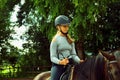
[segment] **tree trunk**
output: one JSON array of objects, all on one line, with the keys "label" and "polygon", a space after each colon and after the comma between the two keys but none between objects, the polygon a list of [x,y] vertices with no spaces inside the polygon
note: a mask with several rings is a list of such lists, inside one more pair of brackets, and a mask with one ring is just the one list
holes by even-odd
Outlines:
[{"label": "tree trunk", "polygon": [[85,60],[85,55],[84,50],[83,41],[78,40],[76,43],[76,51],[78,55],[80,58],[81,59]]}]

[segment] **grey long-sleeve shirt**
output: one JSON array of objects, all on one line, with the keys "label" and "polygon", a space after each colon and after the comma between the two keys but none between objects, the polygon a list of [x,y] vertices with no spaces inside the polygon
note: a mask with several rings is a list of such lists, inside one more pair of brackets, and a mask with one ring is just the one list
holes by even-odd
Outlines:
[{"label": "grey long-sleeve shirt", "polygon": [[68,55],[70,59],[71,57],[75,62],[79,63],[80,62],[80,58],[76,55],[76,52],[74,43],[70,44],[68,42],[66,38],[66,37],[58,35],[57,35],[53,38],[55,39],[51,42],[50,47],[50,56],[51,62],[58,64],[59,64],[59,62],[60,60],[68,57]]}]

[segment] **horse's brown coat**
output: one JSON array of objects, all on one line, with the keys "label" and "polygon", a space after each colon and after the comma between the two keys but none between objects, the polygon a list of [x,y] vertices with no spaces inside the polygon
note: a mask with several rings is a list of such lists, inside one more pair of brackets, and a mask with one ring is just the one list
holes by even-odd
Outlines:
[{"label": "horse's brown coat", "polygon": [[[102,56],[101,54],[100,56],[101,52],[100,50],[100,54],[96,55],[98,56],[93,56],[93,57],[88,59],[83,63],[75,66],[73,77],[73,80],[112,80],[108,77],[112,77],[108,74],[108,66],[109,66],[111,73],[111,74],[114,79],[115,80],[120,80],[120,55],[119,57],[120,53],[120,49],[116,54],[115,50],[113,53],[112,51],[113,55],[110,55],[107,53],[104,54],[104,52],[102,52]],[[37,75],[34,79],[35,80],[48,80],[49,77],[50,79],[50,71],[46,71],[48,72],[44,72],[42,73]],[[110,65],[108,65],[110,60],[117,60],[117,63],[110,63]],[[105,56],[106,58],[106,59],[104,58]]]}]

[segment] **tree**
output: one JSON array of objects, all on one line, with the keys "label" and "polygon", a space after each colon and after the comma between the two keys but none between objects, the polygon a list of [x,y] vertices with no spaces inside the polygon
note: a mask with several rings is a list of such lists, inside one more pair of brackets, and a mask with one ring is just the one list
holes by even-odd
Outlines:
[{"label": "tree", "polygon": [[[29,29],[25,34],[21,36],[21,40],[24,36],[28,42],[22,46],[25,48],[23,49],[23,53],[25,53],[24,57],[20,59],[22,61],[28,58],[28,60],[25,64],[23,63],[22,65],[26,65],[31,61],[30,58],[34,58],[31,56],[35,56],[35,57],[30,65],[34,65],[39,64],[39,60],[41,61],[40,64],[46,65],[43,62],[48,63],[44,60],[48,59],[49,55],[49,43],[51,40],[53,35],[55,34],[56,30],[54,26],[54,20],[58,15],[63,14],[69,17],[71,21],[69,34],[70,33],[76,40],[76,44],[81,44],[77,46],[79,50],[83,49],[86,51],[90,51],[96,53],[94,54],[98,53],[96,52],[98,48],[103,49],[115,49],[119,47],[120,42],[120,38],[119,34],[120,30],[119,27],[120,15],[119,10],[120,12],[120,4],[119,0],[69,0],[61,0],[63,1],[57,0],[26,0],[24,4],[22,5],[20,4],[20,0],[11,0],[13,1],[7,0],[5,0],[1,3],[0,1],[1,6],[0,7],[0,18],[0,41],[1,57],[8,55],[7,50],[10,49],[12,50],[14,48],[10,47],[8,49],[8,39],[12,38],[10,37],[9,37],[11,32],[13,32],[13,26],[10,26],[10,14],[16,4],[20,5],[20,9],[17,16],[18,20],[14,25],[18,24],[17,25],[19,28],[23,25],[27,27],[29,27]],[[15,53],[17,53],[17,48],[16,51]],[[43,57],[40,56],[45,56]],[[2,61],[3,57],[1,60]],[[22,63],[21,61],[20,64]]]},{"label": "tree", "polygon": [[[41,30],[46,32],[47,35],[48,33],[48,37],[51,41],[51,34],[52,36],[54,35],[53,30],[55,30],[54,25],[54,21],[55,17],[59,15],[60,14],[64,14],[70,17],[72,21],[71,25],[71,29],[70,33],[74,35],[73,36],[77,41],[82,42],[85,48],[85,50],[91,51],[96,53],[96,50],[99,48],[104,49],[106,46],[105,45],[101,47],[99,46],[103,44],[104,44],[104,40],[100,39],[103,38],[107,37],[105,36],[102,37],[102,33],[101,35],[100,30],[101,23],[99,22],[103,22],[102,23],[106,20],[101,19],[106,15],[107,11],[107,8],[111,6],[108,5],[116,3],[120,4],[118,0],[111,0],[113,1],[107,0],[102,0],[98,1],[94,0],[93,1],[87,0],[81,1],[83,0],[72,0],[58,1],[54,0],[50,1],[49,0],[43,1],[35,0],[33,1],[35,10],[39,12],[37,13],[40,14],[42,19],[41,20],[41,25],[40,23]],[[111,47],[106,47],[108,48],[110,48]],[[106,24],[103,25],[106,26]],[[118,29],[117,32],[119,32]],[[112,44],[114,41],[112,42],[111,40]],[[109,43],[106,44],[109,45]],[[51,26],[53,27],[48,27]],[[117,7],[119,7],[118,5]],[[107,29],[109,29],[108,27]]]},{"label": "tree", "polygon": [[100,18],[100,20],[101,24],[100,22],[101,27],[99,28],[101,36],[102,42],[101,47],[104,47],[106,49],[112,49],[112,50],[116,49],[120,47],[119,44],[120,46],[120,37],[119,32],[120,34],[120,27],[119,29],[120,23],[120,12],[119,14],[120,8],[120,2],[115,2],[117,3],[112,3],[108,4],[108,7],[106,9],[106,15],[102,16],[102,18]]},{"label": "tree", "polygon": [[10,13],[13,9],[14,5],[15,5],[21,1],[19,0],[11,0],[13,1],[7,0],[2,0],[4,1],[0,1],[0,54],[1,52],[0,57],[0,64],[2,64],[3,59],[4,61],[3,55],[4,57],[7,53],[8,48],[9,44],[8,43],[8,39],[10,38],[10,34],[12,31],[10,28],[10,19],[9,21],[10,17]]}]

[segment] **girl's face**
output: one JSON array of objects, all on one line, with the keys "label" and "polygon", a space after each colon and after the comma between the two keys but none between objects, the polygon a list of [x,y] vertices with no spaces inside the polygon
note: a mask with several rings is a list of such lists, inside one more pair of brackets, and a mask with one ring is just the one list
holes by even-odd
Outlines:
[{"label": "girl's face", "polygon": [[63,33],[67,33],[69,29],[69,25],[60,25],[58,28],[59,32],[61,30]]}]

